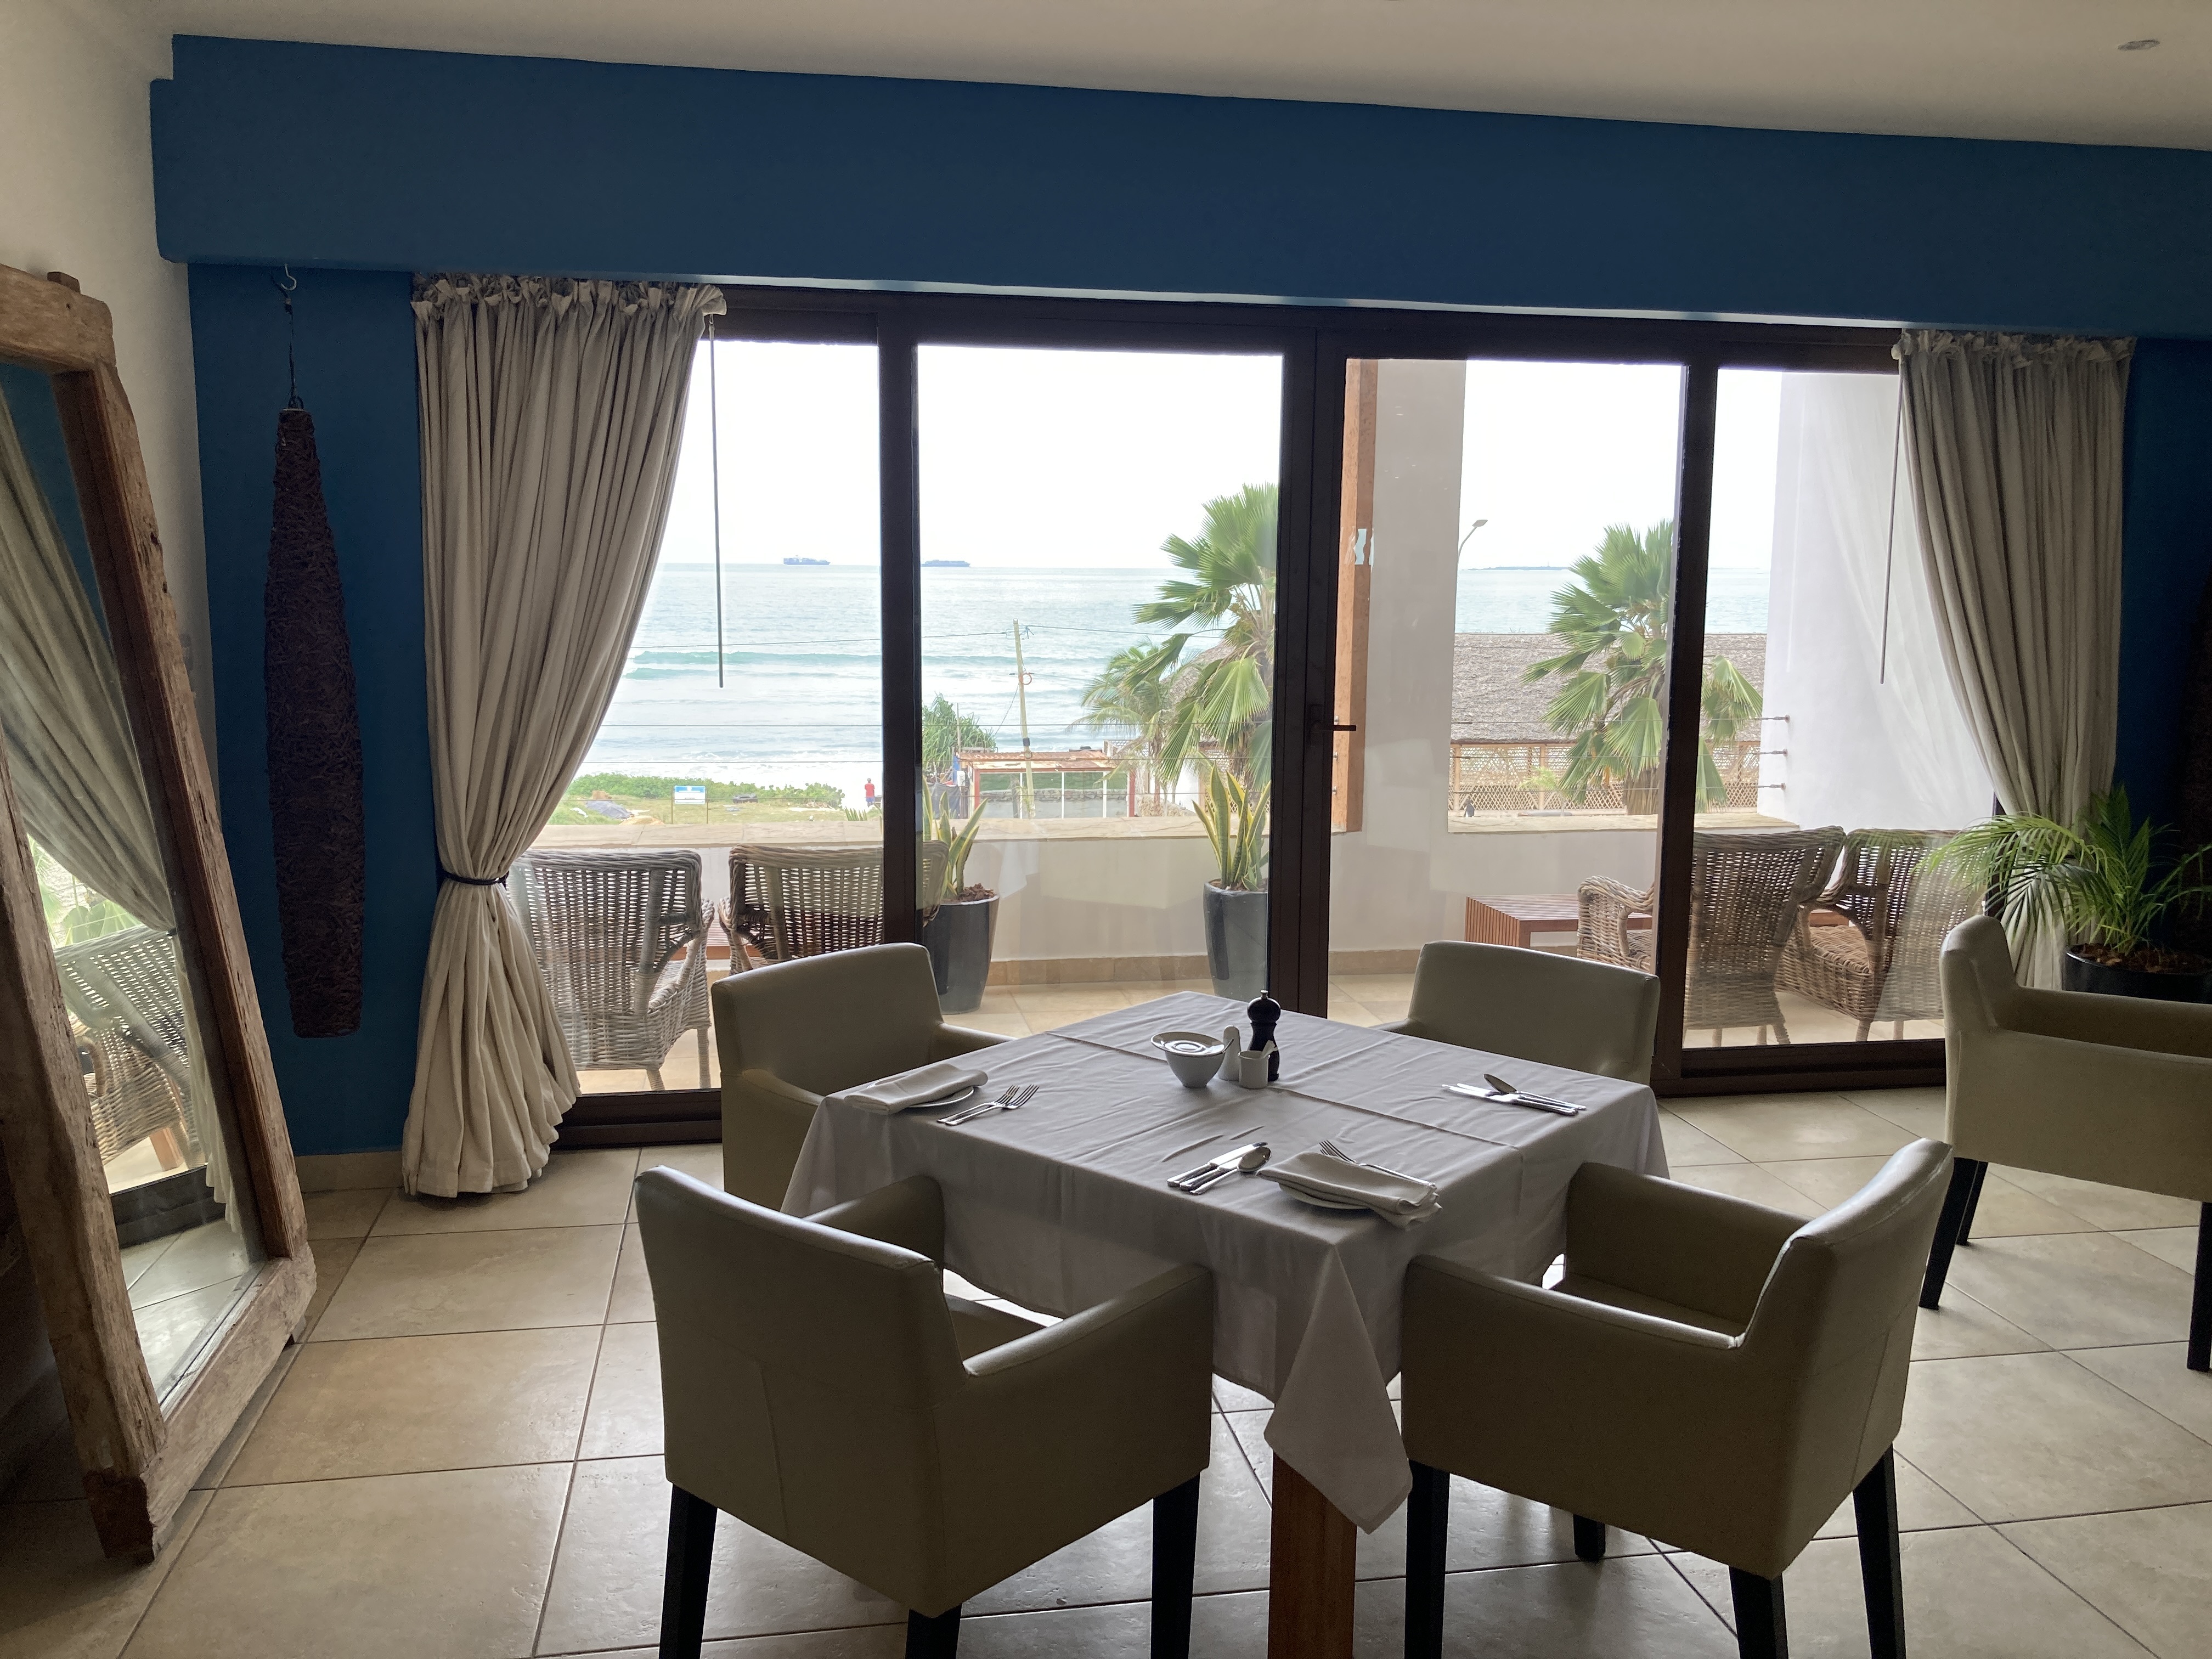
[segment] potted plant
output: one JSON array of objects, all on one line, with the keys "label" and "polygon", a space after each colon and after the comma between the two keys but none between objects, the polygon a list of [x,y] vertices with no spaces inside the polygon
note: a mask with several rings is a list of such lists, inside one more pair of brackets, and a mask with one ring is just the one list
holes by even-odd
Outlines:
[{"label": "potted plant", "polygon": [[1209,969],[1216,994],[1246,1001],[1265,990],[1267,978],[1267,895],[1266,885],[1267,784],[1249,786],[1226,768],[1211,768],[1195,808],[1211,845],[1218,874],[1202,891]]},{"label": "potted plant", "polygon": [[963,824],[956,827],[948,802],[941,811],[933,810],[927,815],[927,840],[943,844],[944,857],[933,882],[927,858],[921,872],[921,940],[931,954],[941,1008],[947,1012],[970,1012],[981,1006],[992,957],[998,895],[984,886],[968,884],[965,865],[985,813],[981,802]]},{"label": "potted plant", "polygon": [[2157,942],[2175,912],[2197,907],[2212,889],[2198,878],[2212,847],[2201,847],[2169,863],[2157,851],[2163,829],[2134,822],[2124,787],[2096,797],[2071,828],[2036,814],[2002,814],[1970,827],[1938,850],[1932,860],[1991,890],[2008,916],[2063,929],[2069,943],[2061,968],[2065,989],[2181,1001],[2212,1001],[2212,960]]}]

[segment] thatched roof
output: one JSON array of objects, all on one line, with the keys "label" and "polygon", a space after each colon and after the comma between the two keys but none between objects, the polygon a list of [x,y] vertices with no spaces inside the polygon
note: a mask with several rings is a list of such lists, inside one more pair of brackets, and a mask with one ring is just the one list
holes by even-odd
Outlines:
[{"label": "thatched roof", "polygon": [[[1525,682],[1525,672],[1536,662],[1560,654],[1566,647],[1563,639],[1554,634],[1458,634],[1455,640],[1452,732],[1453,738],[1522,741],[1557,738],[1543,714],[1562,684],[1555,676],[1533,685]],[[1707,636],[1705,659],[1725,655],[1753,685],[1763,689],[1766,636],[1762,634],[1729,634]]]}]

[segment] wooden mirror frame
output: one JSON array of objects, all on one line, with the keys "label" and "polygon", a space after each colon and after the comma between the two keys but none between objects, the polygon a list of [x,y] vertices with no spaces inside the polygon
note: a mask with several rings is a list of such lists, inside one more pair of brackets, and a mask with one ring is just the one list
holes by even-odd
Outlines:
[{"label": "wooden mirror frame", "polygon": [[178,903],[178,934],[216,1094],[235,1139],[234,1166],[252,1194],[264,1258],[189,1370],[159,1399],[143,1356],[122,1267],[116,1225],[20,811],[0,750],[0,1135],[95,1526],[108,1555],[147,1557],[160,1548],[179,1507],[302,1322],[316,1282],[303,1206],[220,827],[220,811],[191,690],[132,415],[116,369],[110,311],[58,272],[46,279],[0,265],[0,359],[47,373],[58,407],[131,725]]}]

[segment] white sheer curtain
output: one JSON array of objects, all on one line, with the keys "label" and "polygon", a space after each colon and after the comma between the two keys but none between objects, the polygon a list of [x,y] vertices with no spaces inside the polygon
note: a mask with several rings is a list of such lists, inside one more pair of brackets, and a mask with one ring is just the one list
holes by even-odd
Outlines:
[{"label": "white sheer curtain", "polygon": [[403,1146],[403,1176],[409,1191],[445,1195],[520,1188],[543,1168],[559,1121],[578,1093],[574,1071],[520,923],[497,884],[544,824],[592,741],[623,667],[667,514],[695,345],[723,298],[713,287],[457,275],[418,280],[415,299],[422,442],[427,646],[437,846],[443,871],[422,993],[417,1069]]},{"label": "white sheer curtain", "polygon": [[[1927,575],[1944,662],[2002,806],[2071,823],[2094,795],[2110,786],[2115,760],[2120,627],[2123,438],[2127,373],[2134,342],[1907,331],[1898,346],[1905,400],[1906,445]],[[2014,937],[2024,981],[2055,986],[2061,939]]]}]

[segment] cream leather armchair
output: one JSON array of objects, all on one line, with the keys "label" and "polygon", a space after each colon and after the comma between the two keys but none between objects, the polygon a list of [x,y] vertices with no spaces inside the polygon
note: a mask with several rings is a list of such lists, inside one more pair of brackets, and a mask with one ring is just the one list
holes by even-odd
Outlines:
[{"label": "cream leather armchair", "polygon": [[1213,1281],[1203,1268],[1179,1267],[1049,1328],[945,1297],[939,1263],[945,1220],[938,1187],[919,1176],[807,1219],[788,1217],[659,1168],[636,1180],[637,1212],[658,1320],[672,1517],[660,1650],[663,1659],[700,1653],[715,1514],[724,1510],[908,1607],[908,1659],[953,1655],[963,1601],[1146,1502],[1154,1504],[1154,1655],[1188,1655],[1199,1480],[1208,1459]]},{"label": "cream leather armchair", "polygon": [[1913,1290],[1936,1218],[1949,1148],[1925,1139],[1899,1152],[1855,1197],[1811,1223],[1742,1200],[1594,1164],[1578,1170],[1567,1197],[1566,1277],[1551,1291],[1425,1257],[1414,1261],[1405,1280],[1402,1429],[1415,1480],[1408,1510],[1406,1654],[1431,1659],[1441,1650],[1448,1496],[1451,1474],[1573,1511],[1577,1553],[1601,1557],[1606,1524],[1622,1526],[1728,1565],[1743,1659],[1787,1653],[1781,1576],[1847,1493],[1855,1497],[1873,1656],[1903,1659],[1904,1638],[1892,1443],[1901,1420],[1913,1328]]},{"label": "cream leather armchair", "polygon": [[1417,963],[1407,1018],[1379,1029],[1544,1064],[1641,1083],[1650,1082],[1659,999],[1659,980],[1632,969],[1504,945],[1438,940],[1423,945]]},{"label": "cream leather armchair", "polygon": [[2212,1006],[2021,988],[2017,984],[2005,931],[1995,919],[1975,916],[1952,930],[1942,948],[1941,969],[1946,1025],[1947,1133],[1957,1152],[1954,1174],[1927,1267],[1920,1305],[1937,1308],[1954,1247],[1966,1243],[1983,1178],[1990,1162],[2195,1200],[2201,1206],[2195,1285],[2186,1352],[2190,1370],[2212,1370]]},{"label": "cream leather armchair", "polygon": [[727,1192],[771,1208],[780,1207],[816,1109],[825,1094],[1006,1041],[995,1034],[946,1024],[941,1015],[929,953],[920,945],[892,943],[769,965],[723,979],[713,989],[713,1014],[722,1074],[725,1182]]}]

